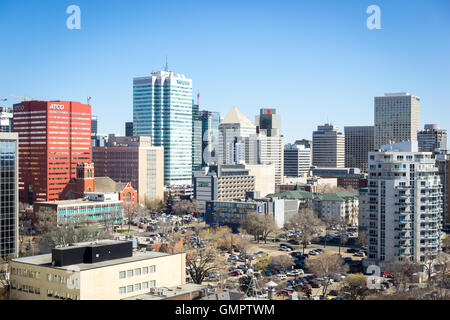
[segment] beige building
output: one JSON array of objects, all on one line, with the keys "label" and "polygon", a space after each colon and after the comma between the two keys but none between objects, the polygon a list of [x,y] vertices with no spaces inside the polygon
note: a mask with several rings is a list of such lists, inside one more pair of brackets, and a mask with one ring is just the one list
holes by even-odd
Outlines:
[{"label": "beige building", "polygon": [[326,124],[318,127],[318,130],[314,131],[313,134],[312,162],[313,166],[321,167],[340,168],[345,168],[345,136],[344,132],[340,131],[338,127],[331,124]]},{"label": "beige building", "polygon": [[376,151],[382,146],[390,143],[406,141],[417,141],[417,133],[419,130],[419,120],[420,98],[408,93],[388,93],[381,97],[375,97],[375,118],[374,141],[374,147]]},{"label": "beige building", "polygon": [[259,193],[261,197],[265,197],[268,194],[275,193],[275,164],[270,164],[264,165],[245,165],[245,168],[249,170],[249,175],[254,177],[255,183],[254,187],[254,191]]},{"label": "beige building", "polygon": [[156,252],[150,252],[132,251],[132,243],[128,241],[103,240],[95,244],[86,243],[52,250],[52,254],[48,254],[15,259],[11,260],[11,298],[17,300],[118,300],[153,292],[159,288],[180,286],[185,284],[185,253],[175,254]]},{"label": "beige building", "polygon": [[107,176],[118,182],[131,182],[133,187],[138,190],[139,199],[139,203],[143,205],[146,201],[161,200],[164,198],[164,148],[160,147],[152,146],[151,137],[137,136],[132,137],[112,137],[109,142],[109,147],[93,147],[93,161],[95,165],[96,176]]}]

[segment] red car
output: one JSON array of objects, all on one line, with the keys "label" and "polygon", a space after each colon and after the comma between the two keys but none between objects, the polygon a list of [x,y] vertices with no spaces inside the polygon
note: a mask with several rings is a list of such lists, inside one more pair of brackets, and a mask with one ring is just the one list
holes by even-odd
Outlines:
[{"label": "red car", "polygon": [[237,271],[233,271],[228,274],[231,276],[240,276],[241,274],[241,272]]},{"label": "red car", "polygon": [[394,278],[394,277],[393,273],[387,272],[388,271],[384,271],[381,273],[382,277],[388,278],[392,278],[390,279]]},{"label": "red car", "polygon": [[139,229],[146,229],[145,225],[141,223],[140,225],[139,223]]},{"label": "red car", "polygon": [[278,292],[279,295],[288,296],[292,295],[294,291],[293,289],[285,289]]}]

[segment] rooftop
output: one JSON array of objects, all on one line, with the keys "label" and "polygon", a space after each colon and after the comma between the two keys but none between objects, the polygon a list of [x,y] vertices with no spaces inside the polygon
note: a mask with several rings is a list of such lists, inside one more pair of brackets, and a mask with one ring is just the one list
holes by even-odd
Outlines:
[{"label": "rooftop", "polygon": [[236,107],[234,106],[230,111],[220,123],[221,124],[239,124],[243,127],[249,127],[251,128],[256,127],[254,123],[240,110]]},{"label": "rooftop", "polygon": [[[161,287],[156,289],[155,292],[151,292],[134,296],[133,297],[122,299],[125,300],[161,300],[173,298],[191,293],[203,291],[208,287],[204,285],[195,284],[191,283],[187,283],[179,286],[173,287]],[[157,290],[161,293],[159,295],[156,290]]]},{"label": "rooftop", "polygon": [[[99,268],[128,263],[144,260],[151,259],[160,258],[166,256],[170,256],[171,254],[159,252],[146,251],[148,252],[134,251],[132,257],[129,257],[105,261],[94,263],[81,263],[76,265],[82,271]],[[66,266],[60,267],[52,266],[52,254],[45,254],[43,255],[39,255],[20,258],[13,259],[12,261],[15,262],[44,267],[52,268],[53,269],[66,270],[68,271],[73,270],[73,266]],[[73,248],[72,246],[67,248]]]}]

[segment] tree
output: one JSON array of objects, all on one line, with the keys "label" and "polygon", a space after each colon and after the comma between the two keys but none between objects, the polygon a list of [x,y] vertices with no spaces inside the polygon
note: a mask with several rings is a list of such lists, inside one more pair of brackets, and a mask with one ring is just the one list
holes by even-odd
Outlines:
[{"label": "tree", "polygon": [[270,264],[271,260],[271,259],[268,254],[264,253],[261,257],[258,258],[256,263],[255,263],[254,267],[256,271],[264,272]]},{"label": "tree", "polygon": [[412,278],[414,274],[421,271],[422,267],[418,264],[409,260],[403,261],[395,261],[381,264],[382,269],[389,272],[393,274],[394,278],[394,283],[397,289],[397,293],[401,291],[405,292],[408,286],[408,283],[411,282]]},{"label": "tree", "polygon": [[173,203],[172,208],[176,215],[183,215],[192,213],[197,211],[197,209],[198,205],[196,200],[195,199],[193,200],[180,200]]},{"label": "tree", "polygon": [[278,228],[273,218],[269,216],[255,213],[248,213],[242,223],[242,229],[254,236],[255,240],[259,243],[259,237],[261,236],[264,240],[265,243],[267,243],[267,237],[278,230]]},{"label": "tree", "polygon": [[439,266],[439,272],[437,276],[437,280],[439,284],[439,295],[442,300],[446,297],[446,289],[449,288],[449,283],[450,277],[449,273],[450,259],[450,254],[443,252],[441,252],[436,259]]},{"label": "tree", "polygon": [[104,231],[94,226],[86,226],[88,227],[76,228],[73,227],[61,228],[51,232],[51,242],[53,247],[60,246],[65,246],[72,243],[88,242],[93,241],[109,238],[108,234]]},{"label": "tree", "polygon": [[317,230],[323,223],[319,220],[311,209],[304,208],[299,210],[298,212],[290,217],[285,224],[285,230],[293,230],[297,238],[303,246],[303,254],[308,245],[317,233]]},{"label": "tree", "polygon": [[50,233],[52,231],[57,229],[57,216],[56,211],[52,210],[51,211],[47,210],[40,210],[36,212],[35,212],[33,216],[33,222],[35,230],[40,234],[43,235]]},{"label": "tree", "polygon": [[128,232],[130,232],[131,227],[131,223],[136,219],[138,218],[147,216],[147,209],[139,204],[135,204],[131,202],[130,202],[126,204],[125,203],[124,211],[126,212],[124,212],[128,221]]},{"label": "tree", "polygon": [[322,295],[325,296],[327,292],[328,286],[330,283],[330,279],[335,277],[337,275],[348,271],[348,267],[345,263],[343,259],[337,254],[322,254],[312,259],[309,259],[306,263],[306,268],[309,270],[319,278],[324,278],[325,280],[323,286]]},{"label": "tree", "polygon": [[214,237],[218,248],[222,248],[226,250],[231,254],[232,252],[233,244],[234,246],[237,241],[237,235],[234,235],[229,227],[225,226],[224,226],[217,228],[214,233]]},{"label": "tree", "polygon": [[0,300],[9,300],[10,298],[10,294],[11,284],[9,276],[10,272],[10,260],[14,257],[11,255],[3,257],[0,257]]},{"label": "tree", "polygon": [[363,229],[359,229],[358,232],[357,244],[362,247],[366,247],[367,245],[367,234],[368,236],[367,230]]},{"label": "tree", "polygon": [[148,210],[152,213],[158,213],[165,209],[166,205],[165,204],[162,200],[158,199],[150,200],[146,199],[146,206]]},{"label": "tree", "polygon": [[210,233],[201,228],[200,226],[197,226],[190,232],[185,235],[195,235],[198,239],[202,239],[205,245],[201,246],[193,245],[189,242],[186,243],[186,269],[194,283],[201,284],[210,272],[223,272],[223,269],[226,268],[226,260],[218,253],[216,246]]},{"label": "tree", "polygon": [[270,261],[270,265],[276,268],[282,268],[286,269],[290,268],[295,265],[295,260],[289,255],[278,255],[280,256],[272,257]]},{"label": "tree", "polygon": [[346,277],[343,281],[343,285],[341,288],[341,292],[345,293],[349,295],[350,300],[363,300],[372,292],[367,286],[367,277],[362,274],[353,274]]}]

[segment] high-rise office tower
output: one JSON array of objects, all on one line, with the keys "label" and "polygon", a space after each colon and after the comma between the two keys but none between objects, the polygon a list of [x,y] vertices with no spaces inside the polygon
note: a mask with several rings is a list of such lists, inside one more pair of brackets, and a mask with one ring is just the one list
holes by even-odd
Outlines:
[{"label": "high-rise office tower", "polygon": [[25,101],[14,105],[13,130],[19,134],[19,163],[20,167],[19,178],[19,196],[21,202],[30,203],[37,201],[46,201],[57,200],[61,191],[70,179],[76,177],[76,168],[78,163],[91,163],[91,106],[77,102],[61,101]]},{"label": "high-rise office tower", "polygon": [[381,97],[375,97],[375,109],[374,147],[376,151],[383,145],[395,142],[410,141],[417,141],[417,132],[419,129],[419,120],[420,98],[408,93],[388,93]]},{"label": "high-rise office tower", "polygon": [[435,163],[430,153],[418,152],[417,141],[408,141],[380,147],[382,151],[369,153],[368,186],[368,192],[360,195],[360,200],[368,205],[364,207],[369,211],[360,215],[367,220],[360,225],[367,225],[368,264],[376,264],[382,262],[407,261],[426,262],[435,258],[441,251],[440,233],[442,220],[442,187]]},{"label": "high-rise office tower", "polygon": [[[241,161],[246,161],[241,157],[245,153],[242,148],[244,143],[242,139],[256,133],[256,125],[249,120],[237,107],[233,107],[223,120],[219,123],[219,144],[218,148],[219,154],[219,159],[221,160],[221,164],[235,164]],[[236,150],[236,142],[240,147]]]},{"label": "high-rise office tower", "polygon": [[345,168],[358,168],[365,172],[367,171],[368,161],[368,153],[374,151],[374,126],[344,126],[345,140]]},{"label": "high-rise office tower", "polygon": [[443,219],[443,229],[447,232],[450,228],[450,188],[449,190],[450,184],[450,155],[447,150],[440,150],[435,155],[436,165],[438,169],[438,174],[439,174],[442,186],[442,197]]},{"label": "high-rise office tower", "polygon": [[192,80],[166,69],[165,71],[152,72],[151,76],[134,78],[133,85],[134,100],[133,105],[133,127],[134,135],[145,136],[150,136],[154,146],[164,146],[164,181],[166,185],[191,185],[192,181]]},{"label": "high-rise office tower", "polygon": [[126,122],[125,125],[125,136],[129,137],[133,136],[133,122]]},{"label": "high-rise office tower", "polygon": [[260,111],[260,115],[255,117],[256,121],[254,122],[259,126],[260,130],[264,130],[268,137],[277,136],[281,136],[281,116],[276,113],[276,109],[269,109],[261,108]]},{"label": "high-rise office tower", "polygon": [[0,133],[0,200],[0,257],[6,257],[11,255],[18,256],[18,242],[19,238],[18,217],[18,202],[18,171],[19,167],[18,162],[18,133]]},{"label": "high-rise office tower", "polygon": [[434,152],[438,149],[447,149],[447,130],[440,128],[438,124],[426,124],[423,130],[419,131],[417,134],[418,143],[419,147],[419,151],[424,152]]},{"label": "high-rise office tower", "polygon": [[7,107],[0,107],[0,132],[11,132],[12,130],[12,122],[13,114],[11,109]]},{"label": "high-rise office tower", "polygon": [[97,116],[92,116],[91,119],[91,135],[96,135],[98,132],[98,125]]},{"label": "high-rise office tower", "polygon": [[202,165],[204,166],[219,163],[218,145],[219,137],[219,133],[220,113],[216,112],[206,111],[201,111],[200,116],[202,123]]},{"label": "high-rise office tower", "polygon": [[318,130],[313,132],[313,146],[312,150],[313,156],[313,166],[321,167],[340,168],[345,167],[345,136],[344,132],[340,131],[338,127],[331,124],[326,124],[318,127]]},{"label": "high-rise office tower", "polygon": [[306,145],[288,144],[284,148],[284,176],[289,177],[302,177],[307,175],[310,169],[312,162],[312,156],[311,149],[304,146]]},{"label": "high-rise office tower", "polygon": [[192,110],[192,169],[193,171],[201,169],[202,164],[202,120],[200,119],[199,106],[193,103]]}]

